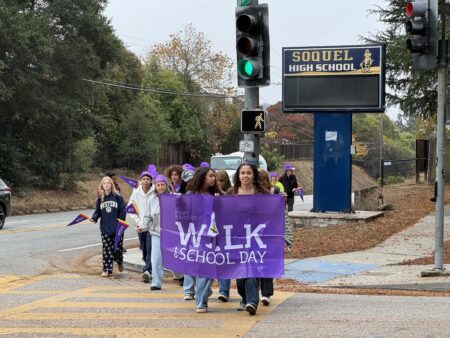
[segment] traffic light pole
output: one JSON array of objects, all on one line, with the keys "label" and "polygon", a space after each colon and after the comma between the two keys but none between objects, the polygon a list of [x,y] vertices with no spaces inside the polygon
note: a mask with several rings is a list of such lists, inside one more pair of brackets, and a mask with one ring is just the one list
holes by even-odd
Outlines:
[{"label": "traffic light pole", "polygon": [[[244,141],[252,141],[254,145],[254,152],[244,152],[244,161],[252,163],[259,167],[260,142],[260,136],[257,134],[244,134]],[[259,87],[251,87],[249,88],[245,88],[245,109],[254,109],[259,108]]]},{"label": "traffic light pole", "polygon": [[445,158],[445,117],[446,95],[446,86],[447,68],[448,62],[447,58],[448,48],[448,42],[445,35],[445,23],[446,19],[445,4],[445,0],[441,0],[441,11],[442,35],[438,45],[438,84],[437,95],[438,97],[436,139],[437,139],[436,154],[436,196],[435,219],[435,260],[434,269],[422,272],[421,275],[424,277],[448,275],[443,266],[444,217],[444,202],[445,180],[444,164]]},{"label": "traffic light pole", "polygon": [[443,248],[444,226],[444,202],[445,180],[444,164],[445,158],[445,117],[446,95],[446,87],[448,42],[445,36],[445,23],[446,19],[445,10],[445,0],[441,0],[442,4],[441,14],[442,30],[442,36],[438,46],[438,100],[437,123],[437,131],[436,135],[437,139],[437,157],[436,172],[437,192],[435,218],[435,261],[434,270],[443,270]]},{"label": "traffic light pole", "polygon": [[[259,167],[260,142],[260,136],[257,134],[250,134],[246,133],[244,136],[244,141],[252,141],[254,145],[254,152],[244,152],[244,161],[252,163]],[[246,87],[245,90],[245,109],[255,109],[259,108],[259,87]],[[258,0],[253,0],[250,2],[254,5],[258,5]],[[237,0],[238,7],[242,2],[242,0]]]}]

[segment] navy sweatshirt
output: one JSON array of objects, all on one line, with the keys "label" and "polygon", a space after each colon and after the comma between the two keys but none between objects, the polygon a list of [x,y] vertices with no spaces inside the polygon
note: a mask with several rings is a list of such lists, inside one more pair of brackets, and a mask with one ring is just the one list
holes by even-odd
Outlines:
[{"label": "navy sweatshirt", "polygon": [[115,235],[116,230],[118,225],[118,218],[125,221],[126,214],[124,201],[122,195],[116,195],[112,193],[105,196],[103,202],[101,201],[101,197],[97,198],[96,207],[92,219],[96,222],[100,217],[100,229],[101,233],[106,234],[111,236]]}]

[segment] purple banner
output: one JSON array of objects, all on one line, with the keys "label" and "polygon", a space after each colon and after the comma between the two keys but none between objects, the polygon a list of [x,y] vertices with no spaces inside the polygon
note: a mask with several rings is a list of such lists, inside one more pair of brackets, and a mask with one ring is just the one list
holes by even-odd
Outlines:
[{"label": "purple banner", "polygon": [[164,194],[160,196],[161,218],[161,245],[164,267],[179,272],[190,275],[218,279],[250,278],[254,277],[273,278],[282,277],[284,273],[284,198],[280,195],[255,195],[225,196],[215,197],[208,195],[174,195]]}]

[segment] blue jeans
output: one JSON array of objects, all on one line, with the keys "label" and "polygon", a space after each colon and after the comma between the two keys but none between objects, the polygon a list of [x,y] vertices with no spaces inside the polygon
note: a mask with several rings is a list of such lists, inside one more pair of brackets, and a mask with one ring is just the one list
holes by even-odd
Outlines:
[{"label": "blue jeans", "polygon": [[184,275],[184,280],[183,284],[184,294],[190,294],[194,296],[195,296],[195,291],[196,277],[188,275]]},{"label": "blue jeans", "polygon": [[151,259],[151,254],[152,242],[150,233],[146,232],[144,232],[138,234],[140,240],[141,240],[141,236],[143,241],[141,248],[145,262],[145,264],[142,271],[144,272],[147,271],[150,273],[152,272]]},{"label": "blue jeans", "polygon": [[162,257],[160,245],[160,237],[155,235],[149,236],[151,235],[147,236],[151,238],[151,250],[152,280],[151,285],[157,287],[161,287],[162,284],[163,272]]},{"label": "blue jeans", "polygon": [[257,307],[259,302],[259,278],[246,278],[244,279],[237,279],[237,287],[239,295],[242,297],[241,304],[245,305],[247,304],[251,304]]},{"label": "blue jeans", "polygon": [[213,280],[208,278],[200,277],[196,277],[196,307],[199,308],[207,308],[208,304],[208,300],[209,296],[211,296],[212,293],[211,286]]},{"label": "blue jeans", "polygon": [[219,294],[224,295],[228,298],[229,296],[230,290],[230,286],[231,280],[229,279],[220,279],[218,280],[219,288]]}]

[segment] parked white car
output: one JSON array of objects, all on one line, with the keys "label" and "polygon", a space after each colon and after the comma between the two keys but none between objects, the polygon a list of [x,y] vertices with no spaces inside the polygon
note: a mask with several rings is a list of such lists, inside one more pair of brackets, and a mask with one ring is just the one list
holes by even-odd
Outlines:
[{"label": "parked white car", "polygon": [[[216,154],[211,157],[211,168],[217,171],[222,169],[226,171],[232,183],[233,181],[233,177],[236,171],[239,166],[243,161],[244,157],[244,152],[235,152],[226,155],[220,154]],[[259,167],[267,171],[267,165],[266,161],[261,154],[259,157]]]}]

